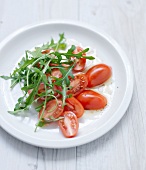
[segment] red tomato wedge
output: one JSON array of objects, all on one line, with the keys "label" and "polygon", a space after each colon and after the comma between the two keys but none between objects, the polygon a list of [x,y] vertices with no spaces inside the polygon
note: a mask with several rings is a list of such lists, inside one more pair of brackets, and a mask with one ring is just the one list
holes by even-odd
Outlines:
[{"label": "red tomato wedge", "polygon": [[90,90],[86,90],[84,91],[77,96],[77,100],[82,104],[85,110],[96,110],[103,109],[107,104],[107,99],[102,95],[94,91]]},{"label": "red tomato wedge", "polygon": [[[74,73],[75,72],[83,71],[85,67],[86,61],[86,59],[84,58],[79,58],[81,59],[76,59],[76,63],[73,69]],[[83,48],[79,47],[80,46],[77,46],[73,53],[73,54],[77,54],[83,51]],[[83,55],[84,56],[86,56],[85,52]]]},{"label": "red tomato wedge", "polygon": [[85,69],[86,59],[87,58],[80,58],[75,65],[73,69],[74,72],[79,72],[84,70]]},{"label": "red tomato wedge", "polygon": [[70,85],[72,88],[66,92],[68,93],[66,94],[73,94],[71,95],[75,96],[79,94],[83,91],[85,91],[83,90],[87,87],[88,83],[86,75],[83,73],[79,73],[75,75],[74,79],[71,79],[70,81]]},{"label": "red tomato wedge", "polygon": [[49,54],[51,50],[52,49],[49,49],[42,51],[42,54]]},{"label": "red tomato wedge", "polygon": [[69,111],[65,111],[64,114],[64,119],[59,120],[59,126],[62,132],[65,137],[70,138],[76,136],[78,131],[79,125],[78,120],[76,116],[73,112]]},{"label": "red tomato wedge", "polygon": [[[74,49],[73,54],[77,54],[83,51],[83,50],[84,49],[79,46],[77,46],[75,50]],[[85,52],[83,55],[84,56],[86,56]]]},{"label": "red tomato wedge", "polygon": [[75,113],[77,117],[78,118],[79,118],[83,115],[84,111],[84,109],[80,102],[75,98],[73,97],[69,98],[66,99],[66,104],[64,108],[64,111],[71,111]]},{"label": "red tomato wedge", "polygon": [[53,66],[58,66],[58,64],[54,63],[50,63],[49,66],[55,67]]},{"label": "red tomato wedge", "polygon": [[[47,102],[43,117],[44,118],[50,118],[48,117],[53,116],[54,118],[58,118],[62,113],[63,112],[62,101],[60,100],[58,100],[58,102],[54,99],[52,100],[51,100],[48,102]],[[43,109],[43,108],[42,108],[39,113],[39,119],[42,113]]]},{"label": "red tomato wedge", "polygon": [[63,77],[62,76],[62,74],[58,68],[53,68],[55,69],[52,69],[51,75],[54,77],[59,78]]},{"label": "red tomato wedge", "polygon": [[40,83],[39,87],[38,88],[38,93],[40,93],[45,92],[45,88],[44,83]]},{"label": "red tomato wedge", "polygon": [[86,73],[86,74],[88,81],[88,87],[92,87],[97,86],[102,84],[110,78],[112,74],[112,70],[111,67],[107,66],[109,65],[103,64],[99,64],[97,65],[96,65],[90,68]]}]

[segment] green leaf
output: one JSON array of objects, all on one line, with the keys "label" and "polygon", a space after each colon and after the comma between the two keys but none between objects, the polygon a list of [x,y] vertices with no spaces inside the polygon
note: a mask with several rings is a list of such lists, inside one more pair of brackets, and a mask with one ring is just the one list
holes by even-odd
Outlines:
[{"label": "green leaf", "polygon": [[20,112],[28,110],[28,108],[24,108],[26,109],[21,109],[13,111],[9,111],[7,112],[13,115],[18,115]]},{"label": "green leaf", "polygon": [[29,91],[27,90],[33,89],[35,86],[35,84],[30,84],[29,86],[25,86],[20,89],[27,92]]},{"label": "green leaf", "polygon": [[82,54],[88,52],[89,50],[89,48],[87,48],[83,50],[79,53],[77,54]]},{"label": "green leaf", "polygon": [[18,100],[19,103],[22,103],[24,101],[24,97],[20,97]]},{"label": "green leaf", "polygon": [[25,69],[25,68],[34,62],[34,59],[29,60],[24,58],[23,56],[22,60],[18,63],[19,68],[17,68],[13,71],[12,75],[16,75],[15,74],[20,72],[20,71]]},{"label": "green leaf", "polygon": [[42,76],[42,81],[43,81],[45,85],[49,85],[48,82],[47,77],[44,73]]},{"label": "green leaf", "polygon": [[60,68],[60,70],[63,76],[62,78],[56,80],[55,84],[58,85],[62,84],[63,81],[65,81],[65,82],[68,87],[70,83],[69,76],[73,78],[74,77],[72,71],[72,69],[74,65],[73,65],[67,69]]},{"label": "green leaf", "polygon": [[19,79],[13,79],[11,80],[11,84],[10,88],[12,88],[17,84],[19,83]]},{"label": "green leaf", "polygon": [[63,50],[65,50],[67,46],[66,43],[62,43],[58,45],[58,49]]},{"label": "green leaf", "polygon": [[65,41],[64,33],[60,34],[59,33],[60,38],[58,42],[59,43],[61,43],[64,39]]},{"label": "green leaf", "polygon": [[59,35],[60,39],[59,40],[55,45],[53,49],[56,51],[60,50],[60,49],[64,50],[66,47],[66,43],[64,42],[65,40],[64,33],[60,34]]},{"label": "green leaf", "polygon": [[67,53],[69,54],[73,54],[73,52],[76,48],[75,44],[74,46],[73,44],[70,49],[68,49]]},{"label": "green leaf", "polygon": [[41,120],[42,121],[40,121],[35,125],[38,127],[43,127],[46,123],[45,122]]},{"label": "green leaf", "polygon": [[1,78],[2,78],[6,80],[11,79],[13,78],[9,76],[3,76],[5,75],[1,76],[0,77]]},{"label": "green leaf", "polygon": [[92,56],[86,56],[82,57],[90,60],[92,60],[96,59]]},{"label": "green leaf", "polygon": [[25,52],[26,60],[28,60],[28,56],[27,49]]}]

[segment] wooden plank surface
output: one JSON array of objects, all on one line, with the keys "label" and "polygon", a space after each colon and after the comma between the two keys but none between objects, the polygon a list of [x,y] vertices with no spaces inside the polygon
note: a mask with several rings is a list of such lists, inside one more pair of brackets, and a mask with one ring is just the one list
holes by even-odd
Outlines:
[{"label": "wooden plank surface", "polygon": [[125,115],[119,123],[109,132],[100,138],[90,143],[81,146],[68,149],[43,149],[26,144],[18,140],[7,134],[4,130],[0,128],[0,169],[9,170],[23,170],[21,169],[30,170],[91,170],[145,170],[146,168],[146,89],[146,69],[145,65],[146,61],[146,1],[144,0],[97,0],[59,0],[61,1],[55,0],[10,0],[0,0],[0,41],[9,34],[21,27],[32,23],[54,19],[69,19],[82,21],[92,25],[112,36],[117,41],[127,54],[132,66],[134,74],[134,92],[132,101]]}]

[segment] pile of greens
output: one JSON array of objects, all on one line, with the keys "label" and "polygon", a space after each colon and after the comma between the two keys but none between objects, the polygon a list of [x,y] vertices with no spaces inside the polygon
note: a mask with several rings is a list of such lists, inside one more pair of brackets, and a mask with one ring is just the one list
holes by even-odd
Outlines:
[{"label": "pile of greens", "polygon": [[[63,108],[64,107],[66,98],[71,97],[66,94],[67,89],[71,88],[70,83],[69,77],[74,78],[72,71],[75,64],[76,60],[72,60],[71,57],[73,57],[77,59],[84,58],[91,60],[95,58],[91,56],[84,56],[83,54],[87,52],[90,48],[87,48],[77,54],[73,54],[73,52],[76,48],[73,44],[70,49],[67,50],[67,52],[59,52],[66,49],[67,45],[65,39],[64,34],[59,34],[59,39],[57,43],[52,39],[49,43],[44,44],[40,47],[36,47],[33,51],[26,50],[25,55],[18,64],[18,65],[10,75],[11,76],[0,76],[2,78],[6,80],[11,79],[11,84],[10,88],[13,88],[16,84],[21,83],[21,89],[24,95],[18,99],[18,100],[13,111],[9,111],[10,114],[17,115],[22,111],[29,110],[30,106],[40,98],[44,97],[44,101],[40,105],[35,108],[38,113],[43,107],[43,111],[35,128],[45,126],[43,125],[52,121],[58,121],[61,117],[56,119],[52,117],[48,120],[44,120],[43,115],[48,101],[53,99],[57,99],[54,94],[55,93],[54,88],[55,85],[62,87],[62,91],[57,90],[58,93],[62,95]],[[47,77],[46,74],[51,74],[52,69],[58,68],[62,74],[62,78],[58,78],[50,76]],[[44,83],[45,92],[38,93],[38,89],[40,85],[40,83]],[[46,50],[51,50],[50,53],[41,53]],[[69,67],[64,67],[63,63],[69,65]],[[29,94],[30,89],[31,93]],[[38,66],[39,63],[39,68]]]}]

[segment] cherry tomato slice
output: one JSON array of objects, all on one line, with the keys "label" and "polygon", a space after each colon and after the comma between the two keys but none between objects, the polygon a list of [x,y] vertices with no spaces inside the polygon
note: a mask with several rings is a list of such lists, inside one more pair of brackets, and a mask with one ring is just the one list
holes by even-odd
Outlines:
[{"label": "cherry tomato slice", "polygon": [[53,68],[55,69],[52,69],[51,75],[54,77],[59,78],[63,77],[62,76],[62,74],[58,68]]},{"label": "cherry tomato slice", "polygon": [[73,69],[74,73],[75,72],[83,71],[85,69],[86,59],[84,58],[80,58],[75,65]]},{"label": "cherry tomato slice", "polygon": [[[77,46],[75,50],[74,49],[73,54],[77,54],[83,51],[83,50],[84,49],[79,46]],[[86,56],[86,53],[83,53],[83,56]]]},{"label": "cherry tomato slice", "polygon": [[96,110],[103,109],[107,104],[107,99],[102,95],[94,91],[90,90],[86,90],[84,91],[77,96],[77,100],[82,104],[85,110]]},{"label": "cherry tomato slice", "polygon": [[49,49],[42,51],[42,54],[49,54],[51,50],[52,49]]},{"label": "cherry tomato slice", "polygon": [[[53,116],[54,118],[58,118],[62,113],[63,112],[62,101],[60,100],[58,100],[58,102],[54,99],[52,100],[51,100],[48,102],[47,102],[43,117],[44,118],[50,118],[48,117]],[[39,119],[42,113],[43,109],[43,108],[42,108],[39,113]]]},{"label": "cherry tomato slice", "polygon": [[[85,69],[86,59],[85,58],[81,58],[79,59],[75,59],[77,60],[75,65],[73,69],[74,73],[75,72],[83,71]],[[82,51],[83,51],[83,48],[82,48],[78,46],[77,46],[73,53],[73,54],[77,54]],[[83,55],[84,56],[86,56],[85,52]]]},{"label": "cherry tomato slice", "polygon": [[111,67],[107,66],[109,65],[103,64],[99,64],[97,65],[96,65],[90,68],[86,73],[86,74],[88,81],[88,87],[92,87],[97,86],[102,84],[110,78],[112,74],[112,70]]},{"label": "cherry tomato slice", "polygon": [[75,98],[73,97],[69,98],[66,99],[66,104],[64,108],[64,111],[71,111],[75,113],[77,117],[78,118],[79,118],[83,115],[84,111],[84,109],[80,102]]},{"label": "cherry tomato slice", "polygon": [[54,92],[55,97],[60,98],[61,96],[62,95],[58,93],[57,90],[62,91],[62,87],[60,86],[54,85],[54,90],[55,94]]},{"label": "cherry tomato slice", "polygon": [[78,120],[76,116],[73,112],[69,111],[65,111],[64,114],[64,119],[59,120],[59,126],[62,132],[65,137],[70,138],[76,136],[78,131],[79,125]]},{"label": "cherry tomato slice", "polygon": [[67,91],[67,94],[73,94],[71,95],[75,96],[79,94],[83,91],[84,91],[84,90],[87,86],[88,83],[86,75],[83,73],[79,73],[75,75],[74,79],[71,79],[70,82],[71,89]]},{"label": "cherry tomato slice", "polygon": [[44,83],[40,83],[39,87],[38,88],[38,93],[40,93],[45,92],[45,88]]}]

